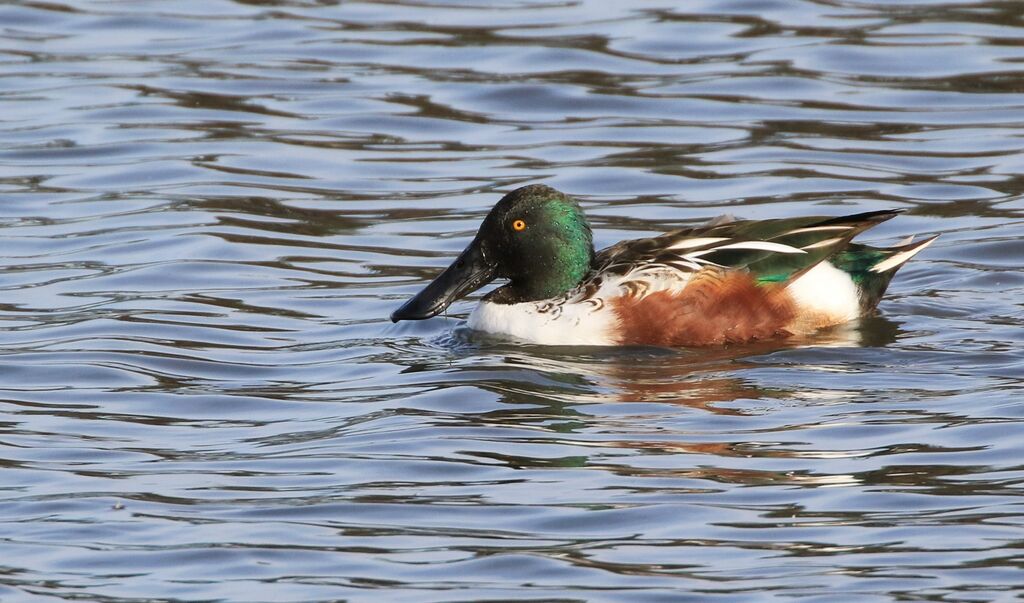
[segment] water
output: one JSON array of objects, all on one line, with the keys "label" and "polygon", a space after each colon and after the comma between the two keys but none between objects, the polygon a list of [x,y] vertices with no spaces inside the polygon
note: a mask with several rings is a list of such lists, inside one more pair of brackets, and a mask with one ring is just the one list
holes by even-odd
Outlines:
[{"label": "water", "polygon": [[[516,600],[577,601],[983,601],[1012,599],[1024,589],[1023,557],[1024,199],[1024,9],[1019,2],[518,2],[84,1],[16,2],[0,5],[0,522],[0,600],[447,601]],[[546,183],[581,198],[602,246],[727,214],[759,218],[903,208],[909,212],[873,231],[870,240],[889,244],[909,234],[943,233],[939,241],[900,272],[876,318],[807,340],[705,350],[539,348],[480,338],[459,326],[471,303],[457,303],[448,319],[392,325],[386,316],[459,252],[501,193],[526,183]]]}]

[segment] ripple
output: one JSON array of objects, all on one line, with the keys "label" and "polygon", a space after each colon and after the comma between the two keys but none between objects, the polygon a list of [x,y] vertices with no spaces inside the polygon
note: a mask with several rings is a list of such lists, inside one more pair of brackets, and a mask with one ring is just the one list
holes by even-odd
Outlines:
[{"label": "ripple", "polygon": [[[239,1],[216,4],[187,0],[153,10],[145,2],[1,5],[0,76],[0,237],[0,409],[0,517],[5,529],[0,598],[223,600],[453,600],[735,601],[856,596],[861,600],[1007,598],[1019,583],[1021,377],[1021,179],[1018,15],[1008,3],[718,2],[373,2]],[[703,221],[723,212],[753,218],[905,208],[909,212],[871,232],[882,244],[930,232],[943,236],[897,276],[876,317],[806,339],[702,350],[542,348],[469,333],[461,321],[473,301],[456,304],[447,319],[391,325],[386,315],[459,252],[500,193],[537,181],[579,197],[602,245]]]}]

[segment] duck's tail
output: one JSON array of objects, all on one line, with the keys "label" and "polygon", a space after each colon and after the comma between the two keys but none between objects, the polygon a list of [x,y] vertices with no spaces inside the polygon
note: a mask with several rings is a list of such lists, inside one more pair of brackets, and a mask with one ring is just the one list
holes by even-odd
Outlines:
[{"label": "duck's tail", "polygon": [[878,248],[860,244],[850,244],[847,248],[833,256],[830,260],[833,265],[849,274],[860,292],[860,300],[863,311],[868,311],[874,308],[878,303],[896,272],[908,261],[935,241],[938,235],[934,235],[914,243],[913,237],[906,239],[896,246],[887,248]]}]

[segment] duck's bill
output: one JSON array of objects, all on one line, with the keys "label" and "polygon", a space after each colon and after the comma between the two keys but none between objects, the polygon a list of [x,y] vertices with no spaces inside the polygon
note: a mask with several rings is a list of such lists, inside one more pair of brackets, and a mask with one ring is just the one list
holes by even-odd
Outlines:
[{"label": "duck's bill", "polygon": [[433,281],[391,314],[391,321],[396,322],[403,320],[422,320],[438,315],[454,302],[478,289],[493,280],[496,275],[496,266],[486,259],[478,243],[474,241],[458,258]]}]

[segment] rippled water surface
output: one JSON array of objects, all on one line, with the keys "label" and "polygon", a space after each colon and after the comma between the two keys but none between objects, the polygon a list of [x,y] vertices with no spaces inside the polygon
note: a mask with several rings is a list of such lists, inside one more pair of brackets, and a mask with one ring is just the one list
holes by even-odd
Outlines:
[{"label": "rippled water surface", "polygon": [[[1008,600],[1024,592],[1024,330],[1024,4],[1017,2],[686,1],[422,2],[57,0],[0,4],[0,599],[298,601],[322,600],[475,601]],[[546,183],[581,198],[601,246],[728,214],[755,218],[906,208],[867,238],[886,245],[910,234],[942,233],[940,240],[900,272],[875,318],[806,340],[704,350],[541,348],[483,339],[460,326],[472,302],[459,302],[448,318],[392,325],[386,315],[449,262],[501,194],[525,183]]]}]

